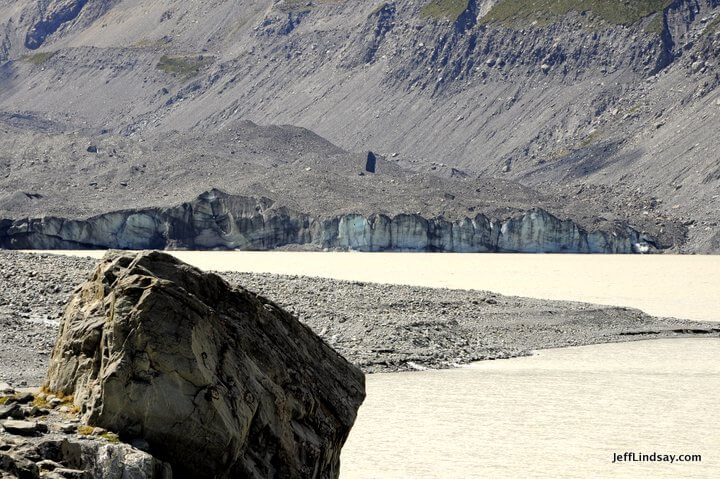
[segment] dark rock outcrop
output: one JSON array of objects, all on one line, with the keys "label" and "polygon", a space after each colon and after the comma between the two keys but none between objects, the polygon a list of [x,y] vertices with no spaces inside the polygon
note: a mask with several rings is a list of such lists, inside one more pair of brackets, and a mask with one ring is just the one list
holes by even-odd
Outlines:
[{"label": "dark rock outcrop", "polygon": [[65,313],[59,337],[52,355],[47,387],[51,391],[73,396],[84,422],[118,433],[123,441],[146,440],[153,455],[172,464],[174,477],[213,478],[241,477],[338,478],[340,453],[364,396],[364,376],[292,315],[267,300],[240,288],[233,287],[214,274],[206,274],[166,254],[153,252],[109,257],[98,266],[91,279],[75,292]]},{"label": "dark rock outcrop", "polygon": [[26,36],[25,43],[26,48],[34,50],[40,47],[48,36],[55,32],[63,24],[76,18],[87,2],[87,0],[55,0],[50,2],[46,11],[42,18],[31,27]]},{"label": "dark rock outcrop", "polygon": [[83,220],[72,220],[50,217],[0,222],[0,247],[14,249],[85,249],[108,248],[133,249],[215,249],[268,250],[289,245],[306,245],[314,248],[369,251],[508,252],[612,253],[617,254],[643,252],[651,248],[652,240],[630,226],[619,224],[612,230],[587,231],[570,220],[562,220],[542,209],[534,209],[506,220],[492,220],[483,215],[452,221],[442,217],[426,218],[419,214],[377,215],[346,214],[330,218],[320,218],[275,205],[270,199],[228,195],[216,189],[201,195],[195,200],[173,208],[149,208],[111,212]]}]

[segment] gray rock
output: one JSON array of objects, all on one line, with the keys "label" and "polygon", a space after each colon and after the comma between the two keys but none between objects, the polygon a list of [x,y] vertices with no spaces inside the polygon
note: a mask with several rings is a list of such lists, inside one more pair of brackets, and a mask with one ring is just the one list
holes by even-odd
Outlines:
[{"label": "gray rock", "polygon": [[30,436],[35,435],[38,431],[38,424],[34,422],[18,420],[5,420],[0,424],[7,433],[24,436]]},{"label": "gray rock", "polygon": [[7,404],[0,407],[0,419],[15,418],[17,414],[21,411],[20,405],[16,403]]},{"label": "gray rock", "polygon": [[68,423],[64,423],[66,424],[62,424],[59,426],[59,430],[63,433],[68,434],[72,434],[76,432],[78,428],[76,424]]},{"label": "gray rock", "polygon": [[15,395],[15,400],[20,404],[26,404],[32,402],[34,398],[33,394],[29,393],[20,393]]},{"label": "gray rock", "polygon": [[46,416],[49,414],[49,410],[44,408],[36,407],[38,406],[34,406],[30,408],[29,413],[28,413],[30,417]]},{"label": "gray rock", "polygon": [[25,47],[32,50],[39,48],[48,36],[55,32],[62,24],[75,18],[80,12],[87,2],[87,0],[53,0],[46,3],[46,8],[42,17],[38,19],[25,36]]},{"label": "gray rock", "polygon": [[127,436],[146,439],[154,455],[171,463],[177,477],[216,478],[241,477],[338,477],[340,452],[364,396],[364,376],[291,315],[262,297],[232,286],[214,274],[206,274],[166,254],[154,252],[108,257],[72,298],[64,316],[59,337],[51,359],[48,390],[74,396],[75,405],[83,409],[83,421]]},{"label": "gray rock", "polygon": [[37,465],[41,470],[52,471],[58,468],[59,468],[63,467],[58,463],[54,461],[47,459],[45,459],[38,462],[37,461]]},{"label": "gray rock", "polygon": [[[28,459],[20,455],[9,452],[4,450],[0,450],[0,472],[6,472],[12,475],[8,476],[19,479],[34,479],[39,478],[39,470],[38,466]],[[2,444],[2,438],[0,438],[0,444]]]},{"label": "gray rock", "polygon": [[53,472],[63,478],[68,479],[87,479],[88,477],[85,471],[77,469],[63,468],[56,468]]}]

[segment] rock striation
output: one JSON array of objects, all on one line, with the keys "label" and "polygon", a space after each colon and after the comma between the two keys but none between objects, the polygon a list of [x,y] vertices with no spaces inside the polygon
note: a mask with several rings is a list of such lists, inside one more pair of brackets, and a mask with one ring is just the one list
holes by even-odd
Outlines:
[{"label": "rock striation", "polygon": [[481,214],[453,221],[442,217],[426,218],[419,214],[376,215],[345,214],[325,219],[278,206],[270,199],[230,195],[218,190],[210,190],[192,201],[173,208],[147,208],[117,211],[79,220],[50,217],[0,221],[0,247],[14,249],[85,249],[108,248],[131,249],[217,249],[268,250],[291,245],[302,245],[315,248],[366,251],[508,252],[543,253],[611,253],[616,254],[646,252],[654,247],[654,241],[627,224],[617,224],[613,230],[588,231],[570,220],[562,220],[542,209],[537,208],[504,220],[491,219]]},{"label": "rock striation", "polygon": [[338,478],[340,453],[364,397],[364,375],[295,318],[270,301],[238,287],[231,286],[217,275],[206,274],[162,252],[110,255],[97,267],[90,280],[77,289],[65,311],[58,340],[51,358],[47,389],[64,397],[71,395],[84,423],[116,432],[125,442],[146,441],[152,455],[171,464],[175,478],[283,477],[292,478]]}]

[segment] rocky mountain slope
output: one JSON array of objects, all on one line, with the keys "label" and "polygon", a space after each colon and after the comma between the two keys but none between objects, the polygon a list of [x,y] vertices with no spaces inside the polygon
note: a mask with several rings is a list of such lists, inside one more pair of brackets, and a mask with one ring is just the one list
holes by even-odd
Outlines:
[{"label": "rocky mountain slope", "polygon": [[[375,202],[401,213],[421,213],[426,219],[451,210],[461,218],[469,207],[493,217],[539,206],[562,218],[587,219],[583,226],[620,220],[676,251],[707,252],[720,250],[720,160],[716,152],[720,97],[717,63],[720,50],[720,3],[716,0],[561,1],[453,0],[354,2],[349,0],[156,2],[134,0],[0,1],[0,208],[8,218],[45,214],[87,203],[73,217],[132,207],[174,206],[212,188],[298,205],[291,179],[301,179],[305,197],[316,198],[327,189],[337,208],[331,212],[384,213],[371,207]],[[370,149],[397,167],[408,195],[375,194],[386,187],[350,188],[368,177],[333,174],[336,161]],[[461,205],[440,204],[448,187],[433,187],[426,202],[426,183],[448,180],[487,192],[485,207],[459,195]],[[328,139],[301,140],[281,128],[269,134],[244,120],[262,124],[290,124],[305,127]],[[489,194],[488,184],[529,193],[516,203]],[[140,188],[141,176],[161,173],[173,188]],[[289,165],[281,175],[268,169],[272,164]],[[44,203],[36,195],[59,198]]]}]

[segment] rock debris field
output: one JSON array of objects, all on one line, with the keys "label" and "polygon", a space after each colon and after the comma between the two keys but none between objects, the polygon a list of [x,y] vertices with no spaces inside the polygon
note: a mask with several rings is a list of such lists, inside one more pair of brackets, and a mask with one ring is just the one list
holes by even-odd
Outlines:
[{"label": "rock debris field", "polygon": [[[294,314],[346,358],[367,373],[453,367],[473,361],[506,358],[530,354],[532,350],[654,338],[692,335],[720,336],[718,324],[652,317],[638,310],[578,303],[503,296],[489,292],[439,289],[342,281],[320,278],[240,273],[220,273],[226,280],[263,295]],[[0,378],[14,386],[39,386],[46,377],[49,357],[56,339],[59,320],[72,291],[86,279],[96,264],[94,259],[0,251]]]}]

